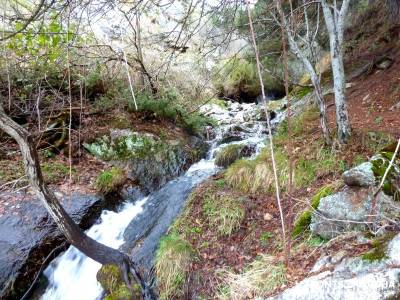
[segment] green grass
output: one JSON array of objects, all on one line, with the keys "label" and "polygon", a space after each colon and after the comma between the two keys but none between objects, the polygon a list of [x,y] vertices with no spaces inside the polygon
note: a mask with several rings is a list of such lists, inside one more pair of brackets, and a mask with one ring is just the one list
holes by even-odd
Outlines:
[{"label": "green grass", "polygon": [[[274,181],[274,177],[271,159],[269,149],[265,148],[254,160],[248,160],[240,159],[235,161],[227,170],[225,174],[226,182],[232,187],[242,192],[259,194],[273,192],[275,188]],[[319,149],[313,149],[312,153],[299,153],[297,159],[294,163],[294,172],[293,176],[295,189],[305,187],[311,184],[319,177],[324,176],[336,171],[340,168],[339,160],[331,151],[324,148]],[[289,161],[284,149],[276,144],[274,155],[276,163],[278,179],[281,190],[285,190],[289,180]]]},{"label": "green grass", "polygon": [[126,175],[123,169],[116,167],[114,167],[110,170],[103,171],[97,178],[96,181],[96,186],[99,192],[106,194],[115,191],[124,183],[126,179]]},{"label": "green grass", "polygon": [[216,156],[215,163],[218,166],[223,167],[227,167],[233,163],[235,161],[240,158],[241,158],[241,151],[243,150],[244,146],[245,145],[233,144],[227,146],[223,148],[218,152]]},{"label": "green grass", "polygon": [[[69,165],[64,164],[50,161],[49,161],[42,163],[41,168],[46,182],[51,184],[53,183],[57,183],[69,177]],[[72,168],[72,175],[76,173],[76,169]]]},{"label": "green grass", "polygon": [[242,199],[234,198],[230,196],[218,196],[211,194],[205,196],[203,207],[203,212],[207,219],[211,227],[215,227],[219,234],[223,236],[228,236],[240,228],[241,221],[245,218],[245,211]]},{"label": "green grass", "polygon": [[183,296],[184,286],[186,282],[189,268],[191,263],[195,257],[195,252],[191,245],[176,234],[171,234],[162,238],[160,242],[159,247],[156,253],[155,268],[157,279],[160,299],[175,299]]}]

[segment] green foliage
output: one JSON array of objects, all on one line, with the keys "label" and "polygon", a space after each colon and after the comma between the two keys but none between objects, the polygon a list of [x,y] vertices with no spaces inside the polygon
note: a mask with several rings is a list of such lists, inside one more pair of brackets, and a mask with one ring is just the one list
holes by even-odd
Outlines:
[{"label": "green foliage", "polygon": [[313,247],[319,247],[327,242],[327,241],[322,238],[322,237],[314,235],[310,235],[310,237],[306,240],[305,241],[308,246]]},{"label": "green foliage", "polygon": [[245,216],[245,211],[243,203],[243,199],[239,199],[229,196],[220,196],[209,194],[205,196],[203,207],[203,211],[210,225],[214,227],[215,226],[220,235],[225,236],[229,236],[239,228],[241,223]]},{"label": "green foliage", "polygon": [[[182,107],[177,106],[176,102],[173,97],[170,93],[165,96],[160,96],[156,99],[153,95],[146,93],[142,93],[137,96],[137,103],[139,111],[143,111],[153,113],[157,117],[163,118],[171,120],[180,124],[191,134],[199,134],[206,125],[213,125],[214,121],[211,119],[199,114],[195,113],[189,113],[185,111]],[[133,110],[134,108],[130,103],[130,109]]]},{"label": "green foliage", "polygon": [[104,171],[97,177],[96,182],[96,186],[99,191],[106,194],[114,191],[124,183],[126,179],[126,177],[125,173],[123,169],[116,167],[114,167],[110,170]]},{"label": "green foliage", "polygon": [[306,87],[296,87],[292,90],[290,94],[296,100],[302,99],[303,98],[307,95],[313,91],[313,88],[309,86],[304,86]]},{"label": "green foliage", "polygon": [[244,145],[237,144],[233,144],[227,146],[223,148],[218,152],[216,156],[215,163],[217,166],[226,167],[230,165],[242,156],[241,153],[244,147]]},{"label": "green foliage", "polygon": [[363,134],[361,144],[365,147],[372,153],[376,153],[380,151],[387,146],[396,141],[395,140],[392,135],[390,135],[384,132],[374,131],[370,131],[368,132]]},{"label": "green foliage", "polygon": [[183,287],[186,282],[190,265],[194,258],[194,251],[191,245],[176,234],[169,234],[161,239],[160,242],[159,247],[156,253],[155,263],[155,267],[159,291],[160,299],[174,299],[183,296]]}]

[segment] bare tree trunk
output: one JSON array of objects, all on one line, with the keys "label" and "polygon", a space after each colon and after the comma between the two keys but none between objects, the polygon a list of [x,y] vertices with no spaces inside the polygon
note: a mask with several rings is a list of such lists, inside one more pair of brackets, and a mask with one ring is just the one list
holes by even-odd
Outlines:
[{"label": "bare tree trunk", "polygon": [[333,76],[336,112],[336,118],[338,137],[339,143],[347,143],[351,134],[350,122],[349,120],[346,100],[345,95],[346,84],[343,60],[343,42],[344,24],[347,13],[350,0],[343,0],[340,12],[336,7],[336,1],[332,11],[325,0],[321,0],[324,16],[329,35],[330,43],[331,60]]},{"label": "bare tree trunk", "polygon": [[[282,19],[283,24],[285,27],[287,35],[290,48],[292,52],[303,64],[307,71],[310,75],[312,83],[315,89],[315,93],[318,107],[320,114],[320,124],[322,133],[326,144],[329,145],[332,143],[326,115],[326,107],[322,91],[321,83],[318,75],[315,69],[310,61],[307,57],[301,50],[297,44],[291,32],[286,20]],[[282,12],[282,8],[280,2],[276,1],[278,11]]]},{"label": "bare tree trunk", "polygon": [[[143,61],[143,56],[141,42],[141,37],[140,18],[139,11],[136,11],[135,17],[136,19],[136,37],[135,35],[137,48],[138,56],[138,61],[139,59],[142,63]],[[140,76],[140,84],[143,89],[145,86],[145,74],[143,71],[143,67]]]},{"label": "bare tree trunk", "polygon": [[[132,270],[136,281],[141,284],[142,290],[145,291],[149,289],[143,280],[128,256],[118,250],[111,248],[100,243],[87,236],[71,218],[60,204],[53,192],[49,189],[44,181],[40,166],[39,159],[33,138],[31,134],[5,114],[3,108],[0,103],[0,128],[16,140],[20,148],[23,159],[26,174],[32,188],[60,229],[70,243],[87,256],[102,264],[113,264],[119,267],[126,283],[130,285],[128,273]],[[152,299],[151,297],[146,299]]]}]

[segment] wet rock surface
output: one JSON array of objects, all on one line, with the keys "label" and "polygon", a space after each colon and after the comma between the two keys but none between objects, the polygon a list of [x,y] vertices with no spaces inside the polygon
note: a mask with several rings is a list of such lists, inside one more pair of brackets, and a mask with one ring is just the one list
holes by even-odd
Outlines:
[{"label": "wet rock surface", "polygon": [[[19,299],[30,285],[46,256],[55,248],[65,242],[65,239],[50,216],[47,213],[42,203],[38,200],[27,194],[4,194],[0,197],[8,197],[11,199],[18,197],[17,205],[10,204],[10,209],[0,217],[0,299]],[[107,201],[101,197],[94,195],[87,195],[73,194],[71,198],[65,196],[62,202],[64,207],[76,223],[78,223],[82,229],[87,229],[94,223],[104,208],[107,207]]]},{"label": "wet rock surface", "polygon": [[216,167],[207,169],[190,171],[187,174],[169,182],[158,191],[149,195],[147,200],[143,207],[143,212],[132,220],[124,232],[124,237],[125,243],[122,247],[124,251],[130,253],[136,263],[147,269],[151,268],[155,252],[160,239],[167,231],[172,222],[182,209],[188,196],[195,186],[216,172]]}]

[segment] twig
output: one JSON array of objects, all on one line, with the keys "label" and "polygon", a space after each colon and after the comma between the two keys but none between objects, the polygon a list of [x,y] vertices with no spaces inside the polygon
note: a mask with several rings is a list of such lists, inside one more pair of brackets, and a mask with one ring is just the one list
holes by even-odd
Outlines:
[{"label": "twig", "polygon": [[[273,141],[271,125],[267,107],[266,108],[266,112],[267,122],[269,134],[269,140],[271,156],[272,164],[274,175],[276,194],[277,202],[279,210],[281,222],[282,231],[283,239],[283,244],[286,245],[286,234],[284,217],[281,203],[279,185],[276,165],[274,153]],[[250,34],[251,34],[253,46],[255,53],[257,68],[261,89],[263,100],[264,102],[266,98],[265,91],[261,70],[261,66],[258,49],[256,41],[255,36],[252,20],[250,9],[250,5],[249,0],[247,0],[246,3],[247,10],[249,21]]]}]

